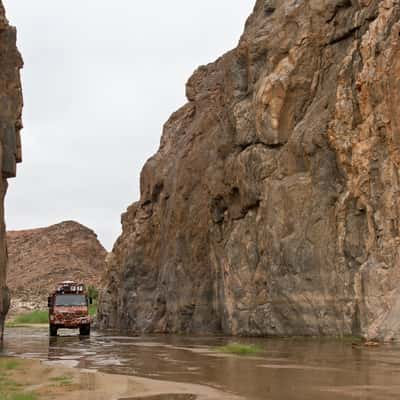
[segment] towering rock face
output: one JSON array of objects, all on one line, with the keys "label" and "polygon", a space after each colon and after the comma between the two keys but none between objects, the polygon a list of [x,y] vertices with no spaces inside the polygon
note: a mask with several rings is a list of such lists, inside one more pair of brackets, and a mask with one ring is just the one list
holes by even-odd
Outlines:
[{"label": "towering rock face", "polygon": [[6,284],[7,262],[7,250],[5,234],[4,207],[4,199],[7,188],[7,179],[16,176],[16,163],[21,161],[21,151],[20,130],[22,127],[21,117],[22,109],[22,92],[19,71],[23,64],[22,59],[16,47],[16,31],[14,27],[10,26],[6,18],[3,4],[0,0],[0,164],[1,168],[0,185],[0,341],[2,340],[4,319],[9,307],[9,294]]},{"label": "towering rock face", "polygon": [[47,300],[47,295],[52,291],[57,283],[66,280],[76,280],[99,288],[101,276],[104,271],[107,252],[97,239],[97,235],[90,229],[74,221],[66,221],[61,223],[44,228],[20,231],[13,231],[7,232],[7,239],[9,258],[9,271],[7,281],[13,298],[29,300],[38,295],[42,302]]},{"label": "towering rock face", "polygon": [[166,122],[159,152],[146,163],[141,176],[141,199],[122,216],[123,231],[110,257],[100,312],[100,323],[105,328],[117,328],[148,332],[220,332],[237,335],[338,335],[353,334],[386,339],[395,338],[400,332],[400,176],[400,6],[398,0],[258,0],[237,48],[210,65],[199,67],[187,84],[188,102]]}]

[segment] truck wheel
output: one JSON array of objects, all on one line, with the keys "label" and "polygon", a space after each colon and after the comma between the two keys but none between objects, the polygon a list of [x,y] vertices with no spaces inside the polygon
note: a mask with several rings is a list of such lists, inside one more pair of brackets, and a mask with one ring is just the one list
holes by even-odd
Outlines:
[{"label": "truck wheel", "polygon": [[88,325],[84,325],[80,326],[79,331],[80,329],[80,335],[83,336],[89,336],[90,334],[90,324],[86,324]]},{"label": "truck wheel", "polygon": [[51,324],[50,323],[49,332],[51,337],[53,337],[57,336],[57,334],[58,328],[55,326]]}]

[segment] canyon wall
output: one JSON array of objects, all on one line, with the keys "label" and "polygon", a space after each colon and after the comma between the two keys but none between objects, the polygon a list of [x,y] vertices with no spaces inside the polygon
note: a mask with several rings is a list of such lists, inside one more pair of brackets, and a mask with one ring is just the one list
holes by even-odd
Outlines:
[{"label": "canyon wall", "polygon": [[7,263],[7,249],[5,233],[4,200],[7,189],[7,179],[16,176],[16,164],[22,161],[20,133],[22,126],[21,118],[23,102],[19,70],[23,67],[23,62],[20,54],[16,46],[16,29],[9,25],[2,2],[0,1],[0,164],[1,168],[0,185],[0,339],[2,341],[5,316],[9,307],[9,292],[6,285]]},{"label": "canyon wall", "polygon": [[236,335],[353,335],[389,340],[397,338],[400,332],[400,180],[400,6],[397,0],[258,0],[237,48],[207,66],[200,67],[188,81],[186,89],[188,103],[170,117],[164,128],[159,150],[145,165],[141,175],[141,197],[122,217],[123,232],[109,257],[99,314],[100,326],[139,332],[220,333]]}]

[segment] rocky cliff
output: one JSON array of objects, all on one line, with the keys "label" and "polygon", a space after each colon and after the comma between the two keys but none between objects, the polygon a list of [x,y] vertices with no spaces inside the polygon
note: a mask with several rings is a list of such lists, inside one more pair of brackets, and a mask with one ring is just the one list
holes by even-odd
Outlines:
[{"label": "rocky cliff", "polygon": [[43,302],[47,301],[47,296],[54,288],[57,283],[64,280],[77,280],[96,287],[99,286],[101,276],[105,268],[105,260],[107,253],[98,240],[96,234],[91,230],[77,222],[67,221],[50,227],[21,231],[13,231],[7,232],[7,238],[9,257],[9,270],[7,280],[14,302],[27,301],[37,298]]},{"label": "rocky cliff", "polygon": [[19,71],[23,64],[22,59],[16,47],[16,31],[14,27],[10,26],[5,15],[5,11],[2,2],[0,1],[0,164],[1,168],[0,185],[0,341],[2,340],[4,319],[9,307],[9,293],[6,285],[7,263],[7,252],[5,234],[4,207],[4,199],[7,189],[7,179],[16,176],[16,163],[20,162],[22,157],[21,150],[20,130],[22,127],[21,117],[22,109],[22,92]]},{"label": "rocky cliff", "polygon": [[141,200],[130,206],[122,218],[123,232],[110,256],[99,318],[103,328],[118,328],[142,332],[219,332],[236,335],[357,335],[376,338],[393,339],[400,333],[400,180],[400,6],[397,0],[258,0],[237,48],[210,65],[200,67],[189,80],[186,87],[188,103],[175,113],[165,125],[158,153],[148,161],[141,174]]}]

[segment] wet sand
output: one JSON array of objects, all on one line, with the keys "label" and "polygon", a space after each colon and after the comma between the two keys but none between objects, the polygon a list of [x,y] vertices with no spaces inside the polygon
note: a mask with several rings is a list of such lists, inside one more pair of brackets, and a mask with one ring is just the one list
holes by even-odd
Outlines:
[{"label": "wet sand", "polygon": [[[36,360],[0,357],[0,365],[9,362],[16,363],[16,367],[2,372],[6,374],[8,382],[13,382],[18,385],[11,385],[18,388],[19,393],[31,393],[37,396],[37,400],[51,400],[61,398],[65,400],[119,400],[125,399],[168,400],[211,400],[222,399],[239,400],[243,398],[201,385],[161,381],[137,377],[102,373],[97,371],[74,368],[68,368]],[[0,399],[2,389],[0,387]],[[3,396],[7,395],[6,391]]]}]

